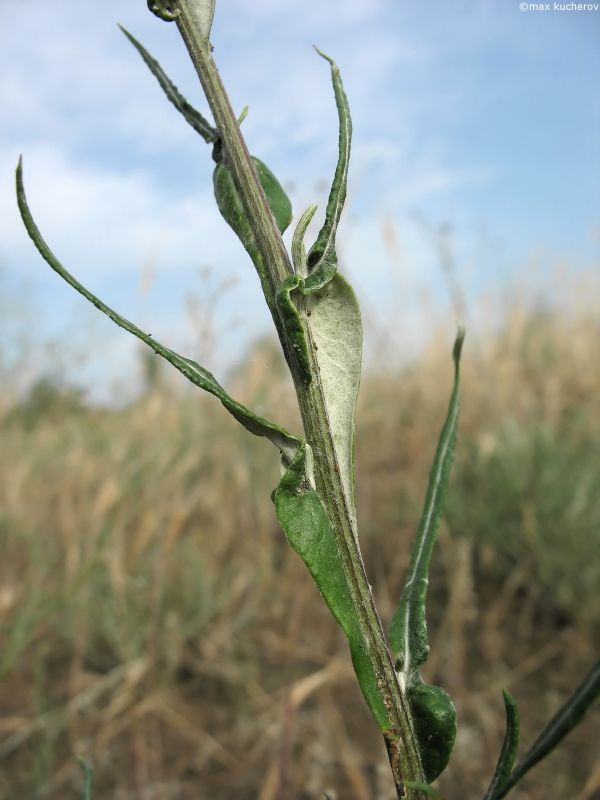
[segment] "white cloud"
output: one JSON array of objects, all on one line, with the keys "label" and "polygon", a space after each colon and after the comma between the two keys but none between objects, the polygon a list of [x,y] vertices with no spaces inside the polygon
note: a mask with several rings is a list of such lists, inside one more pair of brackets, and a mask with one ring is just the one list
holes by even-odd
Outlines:
[{"label": "white cloud", "polygon": [[[28,148],[24,162],[24,177],[29,205],[40,230],[59,259],[82,276],[138,271],[143,263],[150,261],[161,270],[189,268],[206,263],[230,262],[239,252],[232,236],[215,236],[215,231],[228,232],[215,207],[210,184],[202,190],[167,199],[153,176],[142,170],[112,170],[73,163],[68,154],[50,147]],[[3,182],[0,205],[3,222],[2,248],[6,254],[10,249],[21,262],[32,263],[32,250],[17,212],[12,179],[10,184]],[[0,173],[7,176],[14,170],[17,155],[14,151],[0,157]]]}]

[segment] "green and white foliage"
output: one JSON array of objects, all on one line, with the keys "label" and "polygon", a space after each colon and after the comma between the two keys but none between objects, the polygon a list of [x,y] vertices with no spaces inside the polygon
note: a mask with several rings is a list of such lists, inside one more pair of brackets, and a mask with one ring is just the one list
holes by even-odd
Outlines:
[{"label": "green and white foliage", "polygon": [[[300,217],[293,236],[290,259],[280,238],[292,220],[292,205],[278,180],[260,159],[249,157],[239,129],[244,113],[236,120],[215,68],[209,40],[216,0],[148,0],[149,9],[163,20],[175,21],[190,52],[218,127],[213,125],[184,98],[160,65],[131,34],[124,30],[170,101],[205,142],[212,145],[215,197],[221,214],[238,237],[254,264],[294,379],[306,437],[297,437],[233,399],[207,369],[165,346],[104,303],[67,271],[45,242],[31,214],[25,194],[21,159],[16,173],[17,199],[24,225],[41,256],[58,275],[119,326],[144,342],[197,386],[217,397],[230,414],[252,434],[268,439],[281,453],[283,475],[272,496],[277,517],[289,543],[302,559],[323,598],[347,638],[358,682],[375,720],[385,737],[398,797],[419,800],[440,795],[429,784],[446,768],[456,736],[456,710],[444,688],[425,684],[420,673],[429,651],[425,613],[429,567],[444,504],[457,434],[461,353],[465,332],[459,328],[453,352],[454,381],[445,422],[441,430],[403,592],[389,628],[390,655],[362,561],[358,540],[354,480],[354,427],[362,357],[362,322],[356,295],[347,280],[338,273],[336,235],[346,197],[352,127],[348,103],[338,67],[332,59],[318,51],[329,63],[339,122],[338,158],[322,226],[307,254],[304,239],[317,207],[312,204]],[[570,700],[560,709],[523,758],[514,767],[519,740],[519,716],[515,700],[505,691],[506,734],[495,772],[484,800],[502,800],[527,771],[547,755],[573,728],[600,693],[600,667],[597,663]],[[91,798],[92,770],[83,764],[85,779],[84,798]]]},{"label": "green and white foliage", "polygon": [[307,256],[304,244],[304,236],[317,207],[311,205],[300,218],[293,238],[292,251],[295,274],[284,281],[277,296],[277,303],[293,350],[303,362],[310,351],[315,355],[311,371],[303,371],[308,380],[316,380],[322,393],[334,444],[335,458],[354,531],[357,536],[354,488],[354,419],[360,381],[362,357],[362,321],[356,296],[348,281],[337,272],[336,234],[346,196],[352,125],[347,98],[343,86],[339,69],[333,60],[317,50],[331,65],[331,73],[339,121],[338,159],[326,209],[324,222]]}]

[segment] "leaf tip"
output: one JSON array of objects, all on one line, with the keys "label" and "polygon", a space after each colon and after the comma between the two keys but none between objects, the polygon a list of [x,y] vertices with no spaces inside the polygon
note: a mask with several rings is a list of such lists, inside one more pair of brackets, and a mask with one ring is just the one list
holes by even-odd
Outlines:
[{"label": "leaf tip", "polygon": [[319,55],[331,64],[332,71],[339,71],[338,67],[335,61],[331,57],[326,54],[315,45],[313,47],[317,53]]},{"label": "leaf tip", "polygon": [[303,213],[298,223],[297,228],[303,229],[303,234],[312,220],[312,219],[318,208],[318,204],[311,204]]},{"label": "leaf tip", "polygon": [[139,42],[135,38],[126,28],[119,23],[117,23],[117,26],[134,47],[141,53],[141,46]]},{"label": "leaf tip", "polygon": [[16,170],[16,182],[17,198],[19,202],[19,208],[21,205],[21,198],[24,198],[23,171],[23,157],[20,153],[18,160]]},{"label": "leaf tip", "polygon": [[513,696],[507,689],[503,688],[502,691],[504,701],[505,705],[509,705],[511,706],[516,705],[516,702]]},{"label": "leaf tip", "polygon": [[129,41],[135,46],[137,43],[135,39],[131,33],[122,25],[119,23],[117,23],[117,26]]},{"label": "leaf tip", "polygon": [[459,363],[461,356],[464,341],[466,334],[465,327],[459,323],[457,331],[454,345],[453,350],[453,357],[455,364],[456,368],[458,368]]}]

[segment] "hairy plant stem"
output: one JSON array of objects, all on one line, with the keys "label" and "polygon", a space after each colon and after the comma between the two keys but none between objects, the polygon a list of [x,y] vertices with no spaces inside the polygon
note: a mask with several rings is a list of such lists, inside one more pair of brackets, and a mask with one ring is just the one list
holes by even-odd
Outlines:
[{"label": "hairy plant stem", "polygon": [[175,20],[199,77],[221,138],[225,158],[233,176],[258,247],[268,271],[268,293],[266,297],[294,381],[306,437],[313,451],[315,484],[335,535],[360,624],[365,647],[372,659],[380,692],[390,723],[390,729],[384,732],[390,762],[398,796],[410,800],[424,800],[424,793],[404,786],[407,781],[424,781],[420,759],[407,700],[399,685],[365,571],[348,502],[343,489],[319,375],[314,346],[306,320],[305,324],[312,380],[308,385],[304,382],[288,341],[274,301],[277,290],[285,277],[294,271],[272,215],[213,58],[211,44],[196,27],[193,10],[195,0],[178,0],[176,7],[180,13]]}]

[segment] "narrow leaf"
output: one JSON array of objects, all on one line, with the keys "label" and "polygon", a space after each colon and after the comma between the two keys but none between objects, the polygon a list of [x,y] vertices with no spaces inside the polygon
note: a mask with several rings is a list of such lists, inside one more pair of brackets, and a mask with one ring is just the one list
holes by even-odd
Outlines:
[{"label": "narrow leaf", "polygon": [[228,411],[249,431],[258,436],[266,437],[280,450],[285,464],[289,463],[293,457],[299,444],[299,440],[277,425],[255,414],[250,410],[230,397],[217,381],[212,374],[195,362],[180,355],[163,345],[112,309],[77,281],[61,264],[45,242],[30,213],[24,190],[22,172],[22,162],[20,158],[16,175],[18,205],[26,228],[37,249],[49,266],[77,291],[118,325],[140,339],[173,365],[194,384],[217,397]]},{"label": "narrow leaf", "polygon": [[304,562],[331,612],[343,630],[348,640],[354,667],[362,692],[381,730],[388,730],[390,722],[380,694],[372,662],[365,644],[337,545],[326,513],[318,496],[314,490],[310,466],[311,449],[308,444],[302,443],[274,493],[273,498],[278,519],[288,541]]},{"label": "narrow leaf", "polygon": [[354,291],[344,277],[336,273],[332,280],[316,292],[305,293],[305,311],[309,336],[314,350],[319,384],[321,388],[332,434],[336,460],[351,520],[356,533],[356,519],[354,489],[354,454],[355,412],[360,382],[362,353],[362,324],[360,310]]},{"label": "narrow leaf", "polygon": [[304,237],[307,229],[317,209],[317,205],[311,205],[305,211],[299,220],[293,235],[291,250],[295,273],[303,277],[307,276],[307,267],[306,263],[307,259],[304,243]]},{"label": "narrow leaf", "polygon": [[501,800],[524,776],[530,770],[550,753],[582,719],[588,710],[600,696],[600,660],[594,665],[576,691],[558,711],[550,721],[525,755],[519,762],[510,776],[496,791],[492,796],[490,800]]},{"label": "narrow leaf", "polygon": [[[249,255],[258,274],[263,292],[269,307],[274,314],[275,297],[273,295],[269,270],[255,237],[240,195],[237,188],[231,171],[225,160],[217,162],[213,175],[214,194],[220,213],[238,237]],[[291,221],[292,211],[289,199],[275,176],[263,162],[253,156],[252,159],[275,221],[281,233],[285,231]]]},{"label": "narrow leaf", "polygon": [[82,758],[78,758],[84,777],[84,782],[82,800],[92,800],[93,786],[93,778],[94,774],[92,766]]},{"label": "narrow leaf", "polygon": [[506,718],[506,732],[501,751],[491,783],[483,800],[492,800],[496,795],[497,790],[506,782],[509,777],[514,764],[519,743],[520,724],[519,723],[519,713],[517,705],[513,697],[507,690],[503,690],[503,697],[505,706]]},{"label": "narrow leaf", "polygon": [[[307,281],[297,274],[289,276],[283,282],[276,296],[276,305],[287,337],[306,383],[315,379],[322,394],[332,438],[335,457],[335,467],[339,472],[348,514],[357,539],[354,479],[354,453],[355,415],[361,372],[362,350],[362,324],[359,305],[351,285],[336,272],[333,277],[318,290],[306,290]],[[308,218],[310,210],[303,215],[304,222]],[[311,371],[309,351],[313,354]],[[295,236],[297,249],[299,239]]]},{"label": "narrow leaf", "polygon": [[425,662],[429,650],[426,625],[425,610],[429,565],[442,511],[448,484],[456,438],[459,409],[460,358],[465,331],[461,328],[458,332],[453,351],[455,374],[453,387],[446,419],[442,429],[429,478],[424,507],[412,551],[410,566],[399,606],[390,624],[389,639],[399,667],[407,684],[411,683],[419,666]]},{"label": "narrow leaf", "polygon": [[312,380],[307,341],[300,313],[296,304],[292,297],[292,293],[296,293],[302,282],[302,278],[295,274],[284,279],[276,295],[276,307],[290,346],[298,365],[303,382],[307,385]]},{"label": "narrow leaf", "polygon": [[138,40],[122,26],[118,26],[136,49],[158,82],[168,99],[182,115],[185,119],[202,137],[208,143],[216,142],[219,138],[217,130],[206,120],[202,114],[193,107],[179,91],[175,85],[166,74],[156,59],[154,59]]},{"label": "narrow leaf", "polygon": [[269,206],[281,234],[287,229],[291,222],[292,218],[292,207],[289,198],[273,172],[258,158],[252,157],[261,185],[265,193]]},{"label": "narrow leaf", "polygon": [[338,160],[327,204],[324,223],[308,255],[308,264],[309,276],[306,282],[306,291],[317,290],[331,278],[337,269],[337,256],[335,246],[336,233],[346,197],[352,128],[348,102],[343,86],[339,69],[333,60],[316,48],[319,54],[330,63],[332,80],[339,120]]}]

